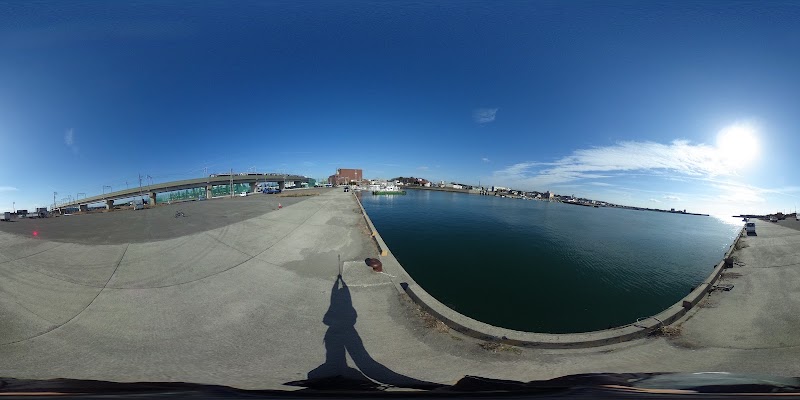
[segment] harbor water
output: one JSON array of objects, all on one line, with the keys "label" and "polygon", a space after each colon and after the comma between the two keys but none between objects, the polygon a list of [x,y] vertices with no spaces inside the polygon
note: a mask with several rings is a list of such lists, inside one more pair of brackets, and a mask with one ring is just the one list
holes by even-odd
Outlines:
[{"label": "harbor water", "polygon": [[409,190],[407,196],[374,196],[364,192],[361,196],[363,206],[394,255],[419,285],[438,300],[464,315],[496,326],[525,331],[551,333],[585,332],[624,325],[658,313],[682,298],[707,277],[738,234],[739,224],[710,217],[610,208],[596,208],[556,203],[434,191]]}]

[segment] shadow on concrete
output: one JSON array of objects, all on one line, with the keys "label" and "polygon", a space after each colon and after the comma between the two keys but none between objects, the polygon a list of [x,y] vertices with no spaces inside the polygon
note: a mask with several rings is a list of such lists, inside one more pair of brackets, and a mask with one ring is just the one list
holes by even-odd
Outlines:
[{"label": "shadow on concrete", "polygon": [[[390,387],[417,389],[433,389],[444,385],[414,379],[392,371],[372,358],[365,348],[355,325],[358,315],[352,304],[351,294],[347,285],[340,275],[335,281],[331,292],[329,308],[323,318],[323,323],[329,327],[324,337],[327,358],[323,364],[309,372],[307,380],[288,382],[286,385],[303,387],[320,390],[381,390]],[[348,366],[346,356],[348,352],[358,369]]]}]

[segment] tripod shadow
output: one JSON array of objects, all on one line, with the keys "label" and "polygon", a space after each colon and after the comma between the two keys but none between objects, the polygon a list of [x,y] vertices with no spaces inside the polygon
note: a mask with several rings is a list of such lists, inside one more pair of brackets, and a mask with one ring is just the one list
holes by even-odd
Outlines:
[{"label": "tripod shadow", "polygon": [[[309,372],[307,380],[290,382],[285,385],[306,387],[312,389],[378,390],[388,386],[418,389],[432,389],[443,385],[414,379],[392,371],[372,358],[365,348],[355,326],[358,315],[352,304],[350,291],[342,277],[338,276],[332,288],[329,308],[325,314],[322,322],[329,327],[324,337],[327,358],[323,364]],[[348,366],[346,356],[348,352],[358,369]]]}]

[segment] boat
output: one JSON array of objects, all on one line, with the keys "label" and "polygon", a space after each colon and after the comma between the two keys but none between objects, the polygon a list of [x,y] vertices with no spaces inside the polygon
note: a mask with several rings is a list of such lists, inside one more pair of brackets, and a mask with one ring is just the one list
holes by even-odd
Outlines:
[{"label": "boat", "polygon": [[374,195],[406,195],[406,191],[394,190],[389,190],[391,191],[383,190],[378,190],[376,191],[372,191],[373,196]]},{"label": "boat", "polygon": [[401,190],[396,186],[391,184],[385,185],[370,185],[370,188],[373,195],[405,195],[406,193],[405,191]]}]

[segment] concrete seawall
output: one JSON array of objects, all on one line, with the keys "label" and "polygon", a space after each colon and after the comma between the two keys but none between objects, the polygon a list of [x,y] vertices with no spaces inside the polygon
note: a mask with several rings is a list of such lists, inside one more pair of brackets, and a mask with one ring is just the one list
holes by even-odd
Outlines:
[{"label": "concrete seawall", "polygon": [[674,323],[700,302],[710,291],[725,267],[724,260],[730,256],[741,237],[741,230],[720,262],[716,265],[710,275],[688,295],[671,306],[659,313],[631,324],[609,329],[581,333],[553,334],[518,331],[494,326],[476,320],[459,313],[438,301],[413,280],[393,255],[373,224],[357,196],[355,196],[367,224],[379,250],[384,268],[390,274],[397,289],[411,298],[428,312],[456,331],[481,340],[492,341],[519,346],[539,348],[584,348],[614,344],[645,337],[663,326]]}]

